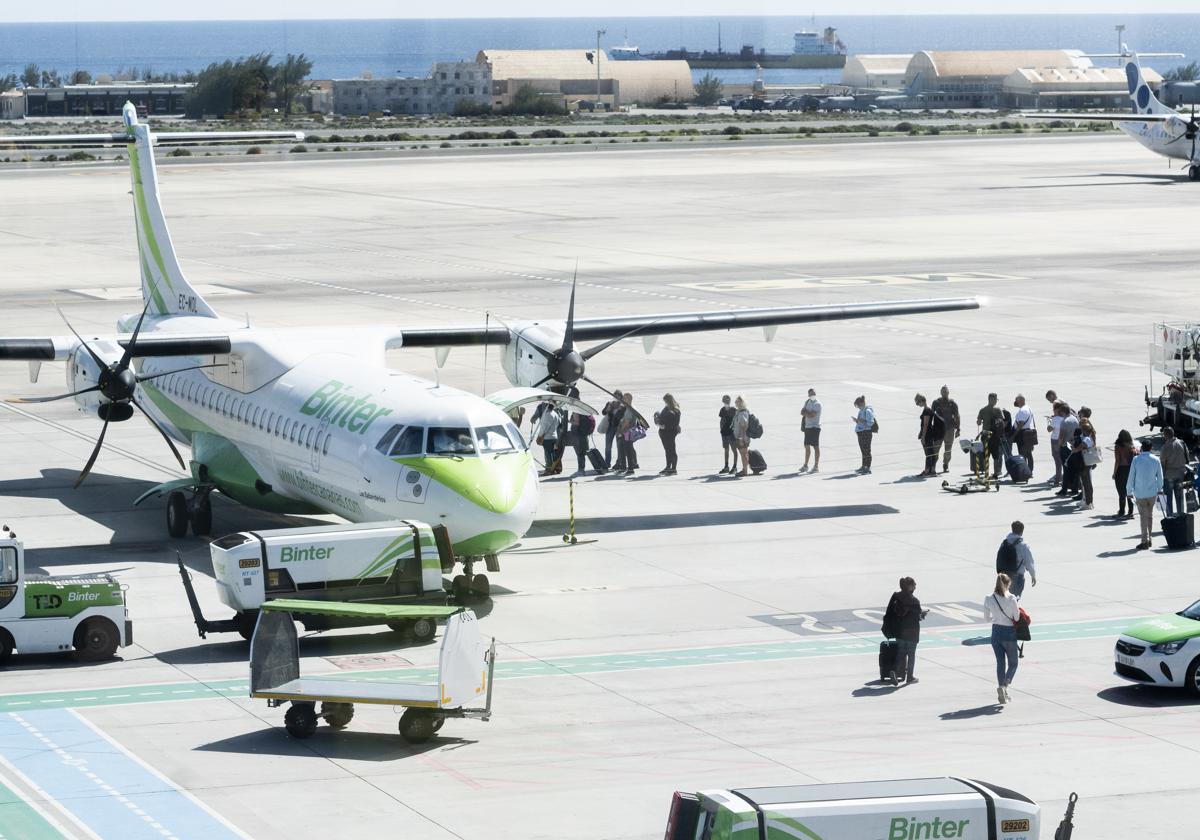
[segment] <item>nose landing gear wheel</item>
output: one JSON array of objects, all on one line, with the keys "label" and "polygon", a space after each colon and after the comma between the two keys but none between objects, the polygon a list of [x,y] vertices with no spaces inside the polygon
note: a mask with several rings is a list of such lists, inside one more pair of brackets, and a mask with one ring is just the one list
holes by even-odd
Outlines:
[{"label": "nose landing gear wheel", "polygon": [[1195,165],[1191,165],[1188,169],[1188,176],[1189,180],[1194,181],[1200,180],[1200,166]]}]

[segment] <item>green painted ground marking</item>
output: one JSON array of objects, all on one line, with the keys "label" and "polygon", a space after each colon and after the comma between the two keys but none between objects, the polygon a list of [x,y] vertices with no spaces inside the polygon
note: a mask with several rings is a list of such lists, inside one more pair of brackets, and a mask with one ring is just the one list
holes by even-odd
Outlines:
[{"label": "green painted ground marking", "polygon": [[[572,675],[749,662],[802,659],[878,652],[879,638],[838,634],[794,640],[746,645],[719,646],[566,657],[547,660],[497,661],[496,672],[497,679]],[[52,708],[75,708],[248,696],[248,681],[242,679],[207,682],[180,682],[99,689],[0,695],[0,713]],[[1031,628],[1034,643],[1117,637],[1136,617],[1036,625]],[[436,668],[403,668],[320,675],[325,679],[379,682],[402,680],[410,682],[434,682],[438,676]],[[990,633],[990,626],[927,629],[921,639],[921,650],[957,648],[969,638],[986,638]]]},{"label": "green painted ground marking", "polygon": [[0,840],[63,840],[64,836],[52,825],[32,806],[7,787],[0,785]]}]

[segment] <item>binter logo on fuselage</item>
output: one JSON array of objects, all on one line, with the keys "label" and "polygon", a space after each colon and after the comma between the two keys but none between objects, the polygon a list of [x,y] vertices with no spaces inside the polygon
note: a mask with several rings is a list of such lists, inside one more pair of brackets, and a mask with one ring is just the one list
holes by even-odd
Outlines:
[{"label": "binter logo on fuselage", "polygon": [[304,414],[359,434],[364,434],[377,418],[393,413],[391,409],[378,406],[371,394],[361,395],[354,394],[352,387],[335,380],[331,380],[316,391],[305,401],[300,410]]}]

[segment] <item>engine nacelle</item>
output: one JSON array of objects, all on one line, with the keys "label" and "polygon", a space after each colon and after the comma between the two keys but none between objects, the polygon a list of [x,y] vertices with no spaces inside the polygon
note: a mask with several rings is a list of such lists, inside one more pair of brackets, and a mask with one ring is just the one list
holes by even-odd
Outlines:
[{"label": "engine nacelle", "polygon": [[[73,392],[99,385],[101,370],[85,347],[79,346],[68,355],[66,362],[66,384],[69,391]],[[97,390],[73,397],[79,411],[94,416],[99,416],[102,406],[109,404],[109,400]],[[89,345],[100,359],[111,365],[120,361],[123,351],[121,347],[114,342],[98,340],[90,340]],[[112,413],[109,419],[115,421],[127,419],[128,415],[122,411]]]},{"label": "engine nacelle", "polygon": [[511,329],[512,340],[505,346],[502,362],[505,374],[512,385],[526,387],[543,387],[556,384],[574,384],[578,377],[571,378],[569,382],[560,382],[556,379],[544,380],[551,371],[552,360],[547,359],[546,353],[553,357],[563,345],[563,330],[538,323]]}]

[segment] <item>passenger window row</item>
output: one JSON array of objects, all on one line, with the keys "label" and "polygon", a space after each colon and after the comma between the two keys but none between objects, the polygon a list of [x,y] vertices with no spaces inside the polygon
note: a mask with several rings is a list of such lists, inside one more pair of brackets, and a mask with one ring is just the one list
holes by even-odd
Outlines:
[{"label": "passenger window row", "polygon": [[187,378],[174,374],[155,380],[158,387],[168,394],[284,440],[309,450],[318,449],[324,456],[329,454],[333,434],[261,407],[249,398],[236,395],[215,385],[210,385],[195,378]]}]

